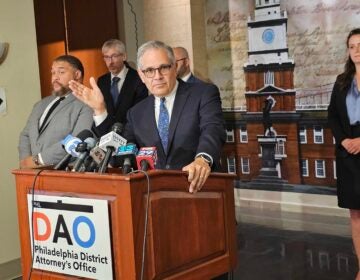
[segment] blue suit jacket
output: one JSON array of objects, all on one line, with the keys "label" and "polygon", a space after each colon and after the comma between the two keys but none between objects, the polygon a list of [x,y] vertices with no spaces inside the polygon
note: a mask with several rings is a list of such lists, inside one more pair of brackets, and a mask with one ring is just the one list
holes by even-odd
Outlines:
[{"label": "blue suit jacket", "polygon": [[215,85],[203,83],[185,83],[179,80],[179,85],[177,90],[170,122],[168,151],[164,151],[161,142],[156,125],[154,104],[155,100],[152,95],[137,104],[128,111],[127,122],[123,136],[130,142],[134,142],[140,147],[146,147],[155,146],[157,149],[158,159],[156,169],[180,169],[184,166],[192,162],[198,153],[203,152],[212,156],[214,162],[213,166],[213,170],[219,170],[220,165],[219,162],[221,150],[226,136],[223,117],[221,107],[221,101],[218,88]]},{"label": "blue suit jacket", "polygon": [[191,75],[187,81],[185,82],[192,83],[203,83],[205,82],[201,80],[196,77],[192,74]]}]

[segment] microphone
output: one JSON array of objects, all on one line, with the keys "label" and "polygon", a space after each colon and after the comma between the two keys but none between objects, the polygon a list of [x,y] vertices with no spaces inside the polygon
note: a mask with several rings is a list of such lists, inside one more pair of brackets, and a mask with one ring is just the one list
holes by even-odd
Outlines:
[{"label": "microphone", "polygon": [[99,165],[103,160],[105,156],[105,152],[98,146],[98,143],[97,143],[94,148],[90,150],[90,155],[94,161],[95,162]]},{"label": "microphone", "polygon": [[122,168],[123,174],[127,174],[131,171],[131,167],[132,168],[136,169],[137,164],[136,163],[136,155],[138,150],[135,144],[131,143],[128,143],[128,144],[124,146],[120,146],[117,151],[116,156],[117,159],[114,161],[120,160],[122,163]]},{"label": "microphone", "polygon": [[100,148],[105,151],[105,155],[104,160],[103,160],[99,169],[99,173],[103,173],[106,171],[111,155],[114,155],[116,151],[120,146],[125,145],[126,145],[127,141],[126,139],[119,135],[121,134],[123,129],[123,125],[120,123],[115,123],[112,127],[112,131],[101,137],[99,144]]},{"label": "microphone", "polygon": [[77,144],[88,138],[93,136],[93,133],[89,130],[86,129],[82,131],[75,137],[70,134],[65,137],[61,142],[63,147],[67,153],[59,162],[55,165],[54,170],[64,170],[67,166],[71,159],[72,155],[72,151],[74,151],[77,146]]},{"label": "microphone", "polygon": [[75,151],[79,153],[79,155],[71,171],[76,172],[80,171],[80,169],[85,159],[89,154],[90,150],[95,146],[96,142],[96,141],[94,138],[90,137],[79,143],[76,148]]},{"label": "microphone", "polygon": [[137,157],[136,155],[137,166],[139,170],[145,171],[155,169],[155,167],[157,160],[157,152],[156,147],[141,147],[139,151]]}]

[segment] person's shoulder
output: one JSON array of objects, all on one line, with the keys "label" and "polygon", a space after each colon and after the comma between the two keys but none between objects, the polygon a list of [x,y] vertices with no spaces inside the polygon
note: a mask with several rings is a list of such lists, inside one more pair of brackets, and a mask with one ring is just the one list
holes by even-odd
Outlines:
[{"label": "person's shoulder", "polygon": [[107,80],[110,80],[111,75],[110,72],[108,72],[104,74],[99,77],[98,76],[97,82],[99,83],[103,82]]},{"label": "person's shoulder", "polygon": [[38,106],[42,106],[43,104],[46,105],[50,103],[54,97],[52,95],[48,95],[50,96],[47,96],[35,102],[34,106],[33,106],[34,108]]},{"label": "person's shoulder", "polygon": [[128,110],[134,112],[138,112],[142,114],[142,110],[147,106],[149,105],[150,102],[151,106],[153,106],[154,102],[153,104],[154,97],[153,95],[149,95],[137,103],[132,107]]},{"label": "person's shoulder", "polygon": [[186,83],[182,81],[179,81],[179,88],[191,92],[195,92],[195,94],[206,94],[214,92],[214,93],[218,93],[219,91],[218,87],[215,84],[202,81],[203,82],[195,83]]},{"label": "person's shoulder", "polygon": [[139,79],[140,81],[140,78],[137,71],[133,68],[129,66],[125,66],[128,68],[128,72],[127,73],[126,78]]}]

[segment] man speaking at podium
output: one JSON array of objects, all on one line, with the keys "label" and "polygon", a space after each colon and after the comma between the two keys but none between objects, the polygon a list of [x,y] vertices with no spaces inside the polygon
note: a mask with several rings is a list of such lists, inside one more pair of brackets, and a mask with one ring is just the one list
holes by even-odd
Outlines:
[{"label": "man speaking at podium", "polygon": [[[156,169],[169,169],[182,170],[188,172],[189,192],[193,193],[200,190],[212,170],[219,170],[221,148],[225,141],[225,130],[221,107],[221,101],[218,89],[215,85],[203,83],[190,84],[176,79],[176,62],[172,48],[159,41],[149,41],[140,47],[137,55],[138,73],[151,94],[128,111],[127,122],[123,136],[130,142],[135,143],[140,147],[147,147],[156,146],[158,155]],[[92,90],[75,81],[70,81],[70,87],[77,98],[94,108],[103,95],[93,79],[90,82]]]}]

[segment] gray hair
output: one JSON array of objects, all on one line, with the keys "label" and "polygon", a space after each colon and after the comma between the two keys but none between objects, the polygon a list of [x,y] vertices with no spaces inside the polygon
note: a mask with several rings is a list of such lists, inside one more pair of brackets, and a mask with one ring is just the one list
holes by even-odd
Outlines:
[{"label": "gray hair", "polygon": [[140,70],[142,67],[141,60],[146,51],[147,51],[151,49],[162,49],[166,51],[167,55],[168,58],[171,64],[175,64],[175,58],[174,53],[171,47],[160,41],[148,41],[139,47],[137,54],[137,65]]},{"label": "gray hair", "polygon": [[126,52],[125,44],[121,41],[117,39],[112,39],[105,41],[102,47],[102,52],[104,53],[107,49],[112,48],[116,48],[121,54],[125,54]]}]

